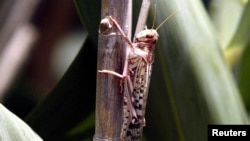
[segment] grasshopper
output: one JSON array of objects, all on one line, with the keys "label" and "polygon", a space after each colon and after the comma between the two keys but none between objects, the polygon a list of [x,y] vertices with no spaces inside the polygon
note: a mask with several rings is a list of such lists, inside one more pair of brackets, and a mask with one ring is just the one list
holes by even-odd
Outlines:
[{"label": "grasshopper", "polygon": [[127,53],[126,60],[124,66],[123,73],[121,74],[113,71],[107,70],[100,70],[97,72],[101,73],[110,74],[121,78],[121,91],[123,94],[123,122],[120,137],[122,141],[137,141],[141,140],[142,136],[142,130],[146,123],[144,118],[147,100],[150,80],[151,75],[152,71],[152,65],[154,61],[154,49],[159,37],[157,30],[171,17],[177,13],[176,11],[167,18],[155,29],[147,29],[146,27],[141,31],[139,31],[134,38],[134,42],[131,41],[125,34],[121,28],[117,21],[110,16],[108,16],[106,20],[108,19],[110,23],[115,26],[117,31],[121,34],[129,46]]}]

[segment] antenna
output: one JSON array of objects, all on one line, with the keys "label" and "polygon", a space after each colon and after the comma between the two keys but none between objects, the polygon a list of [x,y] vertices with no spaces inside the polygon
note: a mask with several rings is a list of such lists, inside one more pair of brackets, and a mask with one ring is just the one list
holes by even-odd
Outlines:
[{"label": "antenna", "polygon": [[170,19],[172,18],[170,17],[172,17],[178,13],[179,11],[179,9],[176,10],[169,16],[160,24],[158,26],[155,30],[157,31],[160,27]]}]

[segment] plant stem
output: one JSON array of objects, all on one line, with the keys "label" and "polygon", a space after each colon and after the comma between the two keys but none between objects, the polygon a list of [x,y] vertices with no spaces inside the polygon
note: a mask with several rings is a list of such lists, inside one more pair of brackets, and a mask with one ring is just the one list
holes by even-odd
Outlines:
[{"label": "plant stem", "polygon": [[[96,125],[95,130],[94,141],[113,141],[120,140],[120,136],[122,121],[122,116],[123,96],[120,92],[120,79],[114,76],[110,75],[97,73],[96,103]],[[112,70],[121,74],[123,70],[123,65],[125,60],[126,54],[126,44],[120,35],[112,36],[106,35],[106,36],[99,34],[98,49],[98,58],[97,69],[105,69]],[[101,17],[102,19],[108,16],[112,16],[120,25],[123,31],[130,37],[131,33],[132,5],[132,0],[125,1],[115,0],[103,0],[101,8]]]}]

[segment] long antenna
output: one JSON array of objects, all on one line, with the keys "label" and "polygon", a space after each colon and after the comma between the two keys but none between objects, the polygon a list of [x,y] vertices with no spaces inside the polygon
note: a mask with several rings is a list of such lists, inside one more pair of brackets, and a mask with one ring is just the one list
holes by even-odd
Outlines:
[{"label": "long antenna", "polygon": [[172,18],[170,17],[172,17],[178,13],[179,11],[179,9],[176,10],[169,16],[160,24],[158,26],[155,30],[157,31],[160,27],[170,19]]}]

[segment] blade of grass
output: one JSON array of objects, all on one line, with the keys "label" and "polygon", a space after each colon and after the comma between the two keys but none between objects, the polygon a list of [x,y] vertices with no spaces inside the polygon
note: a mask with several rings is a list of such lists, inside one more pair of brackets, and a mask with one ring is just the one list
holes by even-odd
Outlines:
[{"label": "blade of grass", "polygon": [[[66,73],[60,81],[50,93],[33,111],[26,119],[27,123],[45,140],[65,140],[65,138],[68,138],[68,132],[78,124],[85,118],[89,116],[94,110],[94,106],[96,77],[96,50],[93,44],[88,37],[82,48],[74,61],[69,68]],[[92,132],[88,133],[88,136],[92,136],[94,133],[93,129]]]},{"label": "blade of grass", "polygon": [[250,62],[249,64],[250,58],[250,43],[248,43],[248,45],[244,51],[242,55],[239,71],[239,87],[241,94],[243,98],[243,99],[249,114],[250,108],[250,94],[249,96],[250,92],[249,86],[250,78],[250,72],[249,74],[250,68]]},{"label": "blade of grass", "polygon": [[249,16],[250,12],[250,3],[248,2],[241,17],[241,19],[239,23],[236,31],[229,44],[227,48],[228,49],[224,51],[224,55],[229,65],[229,66],[233,67],[236,66],[239,61],[240,58],[243,51],[250,39],[250,18]]},{"label": "blade of grass", "polygon": [[[183,141],[206,140],[207,132],[207,124],[215,123],[216,124],[244,124],[248,123],[246,112],[230,70],[229,70],[221,53],[220,48],[211,23],[203,6],[199,0],[194,1],[178,0],[161,0],[156,2],[158,9],[157,19],[161,21],[169,14],[179,8],[180,12],[161,29],[159,29],[159,42],[157,48],[157,55],[158,59],[155,63],[157,68],[153,70],[151,93],[149,93],[149,101],[147,114],[150,118],[146,118],[148,122],[146,129],[147,133],[146,135],[148,140],[170,140]],[[153,129],[149,124],[154,122]]]},{"label": "blade of grass", "polygon": [[[239,0],[212,0],[209,5],[209,13],[212,21],[216,29],[217,37],[218,37],[218,41],[223,49],[226,49],[234,34],[237,28],[241,18],[242,14],[244,10],[245,4],[243,1]],[[230,15],[229,13],[230,10]]]},{"label": "blade of grass", "polygon": [[0,125],[1,131],[0,129],[1,140],[4,141],[42,141],[42,140],[30,127],[15,115],[12,113],[1,104],[0,105]]}]

